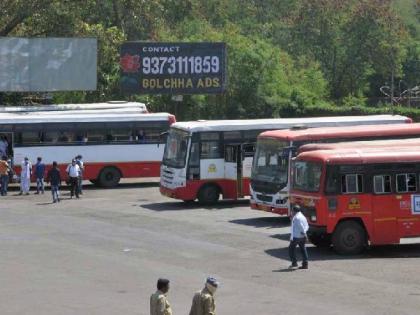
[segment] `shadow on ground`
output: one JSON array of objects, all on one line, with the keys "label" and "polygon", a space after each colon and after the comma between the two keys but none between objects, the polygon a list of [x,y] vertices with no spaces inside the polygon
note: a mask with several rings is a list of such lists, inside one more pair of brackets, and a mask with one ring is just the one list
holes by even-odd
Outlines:
[{"label": "shadow on ground", "polygon": [[[196,202],[167,202],[155,203],[143,204],[135,205],[149,210],[162,212],[165,211],[173,211],[194,210],[198,209],[215,210],[219,210],[231,208],[236,208],[243,207],[249,204],[248,200],[223,200],[211,205],[202,205]],[[138,200],[141,202],[142,200]]]},{"label": "shadow on ground", "polygon": [[243,225],[250,226],[258,228],[280,228],[290,226],[290,219],[287,217],[276,216],[274,217],[259,217],[255,218],[237,219],[229,221],[231,223]]},{"label": "shadow on ground", "polygon": [[[400,244],[398,245],[391,245],[368,247],[363,253],[359,255],[345,256],[335,253],[332,247],[328,248],[318,248],[311,245],[307,247],[309,259],[311,261],[341,260],[353,260],[372,259],[385,258],[389,259],[396,258],[420,258],[420,244]],[[284,260],[289,260],[288,247],[284,247],[282,248],[277,248],[264,250],[269,255]],[[300,250],[297,248],[298,257],[300,257]]]}]

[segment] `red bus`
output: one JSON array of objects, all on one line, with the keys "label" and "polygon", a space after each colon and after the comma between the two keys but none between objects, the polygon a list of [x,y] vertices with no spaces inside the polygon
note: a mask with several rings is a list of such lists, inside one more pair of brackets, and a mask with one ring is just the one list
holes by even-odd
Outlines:
[{"label": "red bus", "polygon": [[251,175],[250,188],[251,199],[250,204],[252,209],[266,211],[276,213],[282,215],[287,215],[289,211],[289,186],[290,160],[294,157],[301,146],[310,143],[325,143],[326,146],[329,143],[352,141],[395,139],[420,137],[420,123],[410,124],[405,124],[377,124],[340,127],[329,127],[298,129],[289,129],[269,131],[261,133],[257,140],[256,151],[253,162]]},{"label": "red bus", "polygon": [[420,189],[419,185],[420,167],[420,149],[409,147],[391,147],[381,149],[359,148],[353,151],[349,149],[312,151],[299,154],[294,160],[292,172],[293,176],[291,194],[291,203],[300,205],[308,219],[310,227],[308,234],[311,241],[316,245],[332,245],[339,254],[358,254],[368,245],[398,244],[401,238],[420,236]]}]

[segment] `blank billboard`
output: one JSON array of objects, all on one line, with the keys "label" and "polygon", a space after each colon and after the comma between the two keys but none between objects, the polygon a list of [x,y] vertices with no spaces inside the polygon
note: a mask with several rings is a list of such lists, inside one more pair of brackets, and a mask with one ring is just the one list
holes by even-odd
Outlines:
[{"label": "blank billboard", "polygon": [[71,91],[86,90],[96,90],[97,82],[97,42],[96,38],[24,38],[0,37],[0,91],[21,92]]}]

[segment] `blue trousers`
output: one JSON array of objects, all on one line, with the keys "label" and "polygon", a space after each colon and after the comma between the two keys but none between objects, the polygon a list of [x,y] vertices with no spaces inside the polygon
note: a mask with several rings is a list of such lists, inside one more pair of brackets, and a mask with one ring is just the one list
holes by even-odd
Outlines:
[{"label": "blue trousers", "polygon": [[290,259],[293,264],[295,264],[297,263],[296,252],[296,246],[299,246],[302,256],[303,263],[307,263],[308,261],[308,256],[305,244],[306,244],[306,239],[304,238],[294,238],[294,239],[290,241],[289,249],[289,253]]},{"label": "blue trousers", "polygon": [[9,179],[9,175],[1,175],[1,194],[2,196],[7,195]]}]

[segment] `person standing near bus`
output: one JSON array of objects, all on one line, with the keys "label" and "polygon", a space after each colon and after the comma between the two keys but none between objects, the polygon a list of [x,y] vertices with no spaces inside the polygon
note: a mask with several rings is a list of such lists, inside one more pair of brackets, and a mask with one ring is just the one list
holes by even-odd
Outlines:
[{"label": "person standing near bus", "polygon": [[67,166],[67,174],[68,174],[71,187],[70,193],[71,199],[75,194],[77,199],[78,197],[79,199],[79,191],[78,186],[80,174],[80,168],[77,164],[75,159],[73,159],[71,164]]},{"label": "person standing near bus", "polygon": [[52,165],[52,168],[48,171],[47,178],[47,182],[49,182],[51,186],[51,191],[53,199],[53,203],[60,202],[60,195],[59,190],[61,183],[61,177],[57,162],[55,160]]},{"label": "person standing near bus", "polygon": [[25,157],[21,165],[20,184],[20,191],[19,195],[20,195],[24,194],[29,195],[30,186],[30,182],[32,173],[32,167],[31,163],[28,158],[29,157]]},{"label": "person standing near bus", "polygon": [[10,167],[7,161],[7,156],[4,155],[1,160],[0,163],[0,168],[1,188],[1,196],[3,196],[7,195],[8,188],[9,178]]},{"label": "person standing near bus", "polygon": [[34,193],[39,195],[40,191],[43,195],[45,190],[44,187],[44,181],[45,169],[45,165],[42,161],[42,158],[40,157],[37,158],[37,162],[35,165],[35,172],[37,189],[38,190]]},{"label": "person standing near bus", "polygon": [[75,159],[76,160],[76,164],[79,166],[80,170],[80,175],[78,179],[78,188],[79,194],[83,195],[83,180],[84,168],[84,164],[82,159],[82,155],[77,155]]},{"label": "person standing near bus", "polygon": [[309,226],[306,217],[302,214],[301,209],[299,205],[294,205],[292,208],[292,214],[293,216],[291,226],[291,233],[289,249],[289,255],[292,263],[289,267],[289,269],[293,269],[298,267],[296,255],[296,246],[299,246],[302,256],[302,266],[298,269],[308,269],[308,256],[306,248],[307,237],[307,233]]},{"label": "person standing near bus", "polygon": [[169,280],[160,278],[157,282],[157,291],[153,294],[151,295],[150,300],[150,315],[172,315],[172,311],[171,307],[167,298],[167,295],[169,291]]},{"label": "person standing near bus", "polygon": [[1,136],[0,141],[0,152],[1,156],[7,156],[8,154],[8,144],[7,137],[5,136]]},{"label": "person standing near bus", "polygon": [[205,284],[205,287],[194,295],[191,308],[189,315],[215,315],[215,304],[214,295],[217,289],[219,284],[216,279],[212,277],[208,277]]}]

